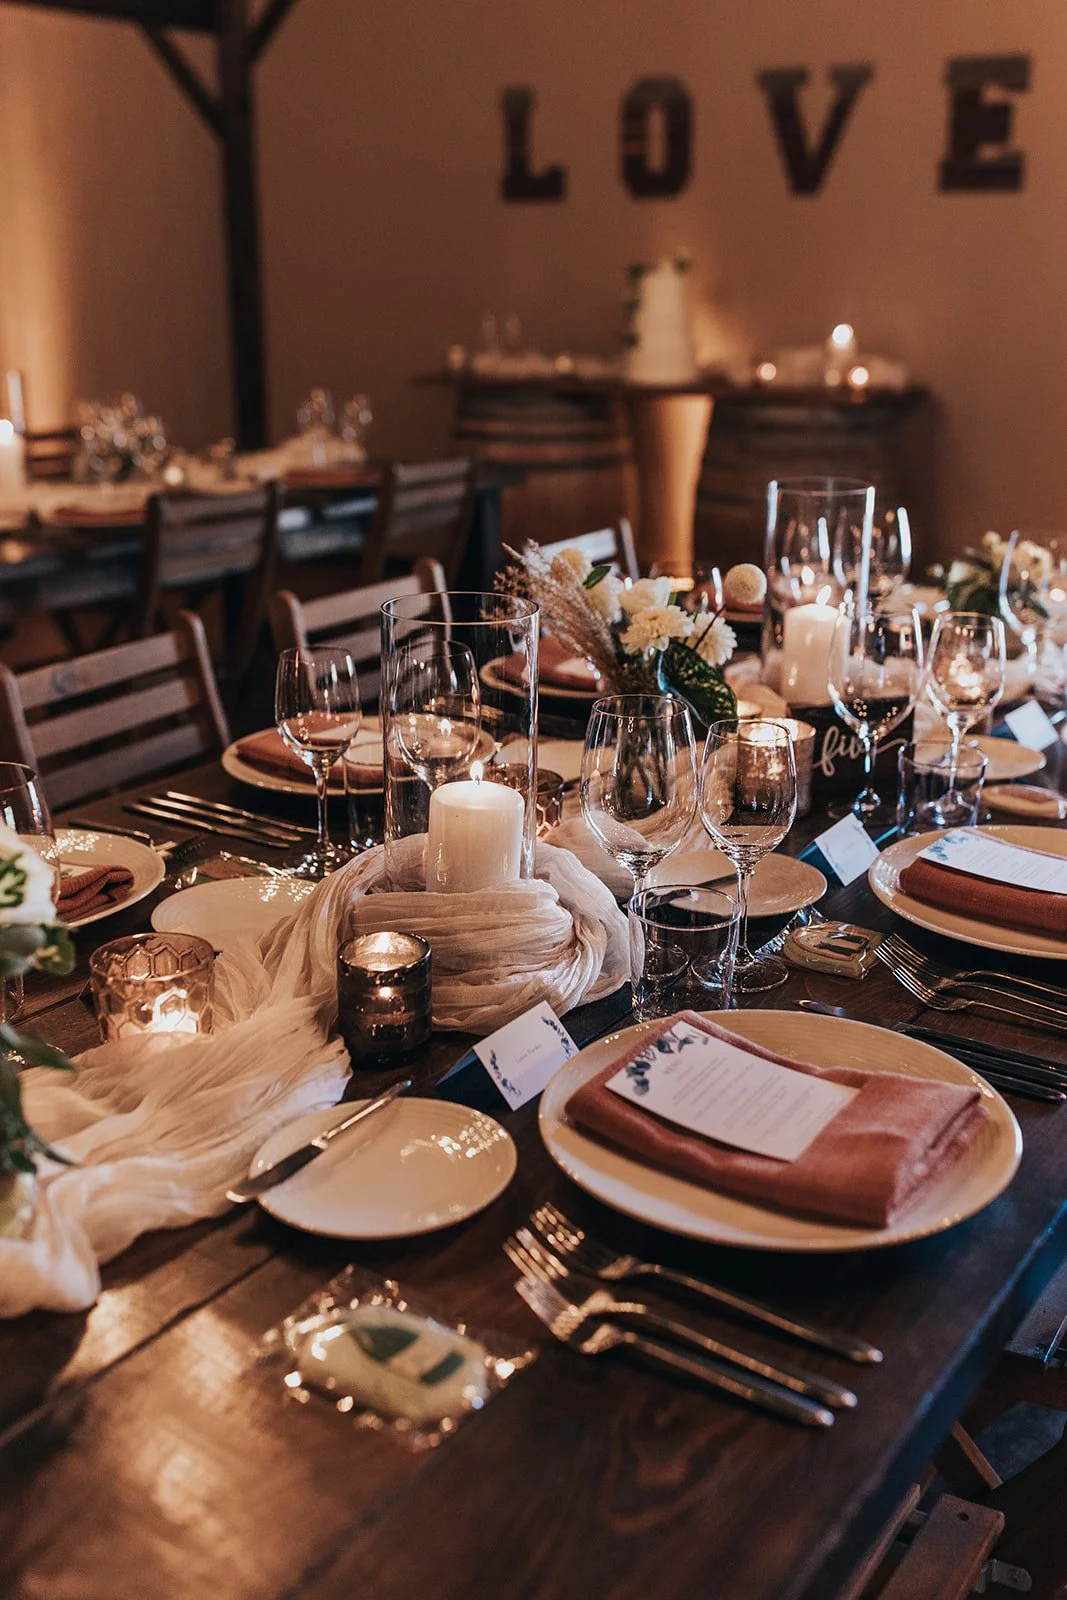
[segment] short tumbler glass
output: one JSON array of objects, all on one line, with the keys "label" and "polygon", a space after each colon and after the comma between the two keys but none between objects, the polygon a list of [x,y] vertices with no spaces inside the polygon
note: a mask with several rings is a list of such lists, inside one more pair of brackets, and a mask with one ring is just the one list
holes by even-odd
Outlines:
[{"label": "short tumbler glass", "polygon": [[737,951],[740,908],[736,898],[718,891],[690,886],[662,886],[638,891],[628,904],[633,1014],[641,1021],[665,1017],[683,1009],[718,1010],[731,1007],[734,966]]},{"label": "short tumbler glass", "polygon": [[898,752],[898,772],[897,831],[901,837],[948,827],[975,826],[979,820],[982,790],[988,760],[975,742],[966,742],[960,747],[955,774],[952,769],[951,747],[943,742],[919,741],[904,744]]}]

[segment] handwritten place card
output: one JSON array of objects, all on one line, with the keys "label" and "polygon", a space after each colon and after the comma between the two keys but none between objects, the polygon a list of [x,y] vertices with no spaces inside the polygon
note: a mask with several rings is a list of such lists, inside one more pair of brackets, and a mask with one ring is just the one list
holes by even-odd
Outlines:
[{"label": "handwritten place card", "polygon": [[541,1093],[559,1066],[576,1053],[578,1047],[547,1002],[542,1002],[474,1046],[474,1052],[511,1109],[517,1109]]},{"label": "handwritten place card", "polygon": [[788,1162],[796,1160],[858,1090],[783,1067],[679,1022],[650,1044],[640,1056],[607,1081],[607,1088],[633,1103],[692,1132],[739,1149]]},{"label": "handwritten place card", "polygon": [[1033,698],[1006,713],[1003,719],[1004,727],[1010,737],[1020,744],[1041,751],[1056,743],[1060,735],[1042,706]]},{"label": "handwritten place card", "polygon": [[933,842],[920,853],[920,858],[984,879],[1024,888],[1067,895],[1067,858],[1011,844],[1000,838],[974,830],[959,829],[951,831]]},{"label": "handwritten place card", "polygon": [[851,813],[817,836],[814,843],[842,885],[846,886],[862,875],[879,853],[877,845],[864,828],[858,817]]}]

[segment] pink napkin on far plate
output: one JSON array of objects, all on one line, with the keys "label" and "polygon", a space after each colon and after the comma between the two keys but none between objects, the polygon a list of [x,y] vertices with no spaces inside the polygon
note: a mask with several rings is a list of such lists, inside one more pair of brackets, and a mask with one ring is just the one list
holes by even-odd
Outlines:
[{"label": "pink napkin on far plate", "polygon": [[[975,1087],[844,1067],[823,1068],[794,1061],[740,1037],[694,1013],[686,1012],[665,1020],[658,1033],[644,1037],[572,1095],[566,1105],[567,1116],[584,1131],[613,1144],[649,1164],[765,1206],[844,1224],[879,1228],[890,1225],[959,1157],[980,1131],[988,1115]],[[679,1021],[800,1073],[817,1075],[859,1090],[794,1162],[784,1161],[732,1148],[669,1123],[610,1090],[606,1082]]]},{"label": "pink napkin on far plate", "polygon": [[[589,662],[576,656],[559,641],[549,635],[542,635],[539,646],[539,680],[542,686],[600,693],[602,682]],[[526,659],[522,652],[505,658],[496,665],[500,675],[518,685],[526,682]]]}]

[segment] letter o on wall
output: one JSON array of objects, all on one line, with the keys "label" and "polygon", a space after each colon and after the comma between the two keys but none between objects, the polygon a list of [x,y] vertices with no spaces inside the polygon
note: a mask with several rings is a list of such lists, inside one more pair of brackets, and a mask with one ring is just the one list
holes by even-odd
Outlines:
[{"label": "letter o on wall", "polygon": [[[674,197],[683,190],[692,175],[692,102],[683,84],[677,78],[644,78],[635,83],[624,97],[621,109],[621,179],[635,199]],[[653,112],[662,114],[664,129],[664,151],[662,161],[653,166],[651,129]]]}]

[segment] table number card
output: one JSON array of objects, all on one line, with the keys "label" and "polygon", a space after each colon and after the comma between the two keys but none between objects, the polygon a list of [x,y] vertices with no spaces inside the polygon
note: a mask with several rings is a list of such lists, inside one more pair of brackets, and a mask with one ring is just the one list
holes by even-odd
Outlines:
[{"label": "table number card", "polygon": [[[851,813],[817,836],[809,850],[812,854],[821,856],[842,885],[846,886],[862,875],[879,853],[877,844],[866,831],[858,817]],[[805,852],[805,859],[809,859],[809,852]]]},{"label": "table number card", "polygon": [[547,1002],[543,1001],[472,1048],[511,1110],[517,1109],[541,1093],[560,1065],[577,1053],[578,1047]]},{"label": "table number card", "polygon": [[1041,751],[1055,744],[1059,737],[1057,730],[1042,706],[1035,699],[1030,699],[1004,715],[1002,729],[998,730],[998,737],[1008,737],[1022,745]]},{"label": "table number card", "polygon": [[648,1045],[641,1055],[608,1080],[607,1087],[625,1099],[692,1132],[745,1151],[789,1162],[796,1160],[859,1090],[786,1068],[680,1022]]},{"label": "table number card", "polygon": [[1067,895],[1067,858],[1021,847],[976,830],[959,829],[951,831],[933,842],[920,853],[920,858],[973,876],[1022,888]]}]

